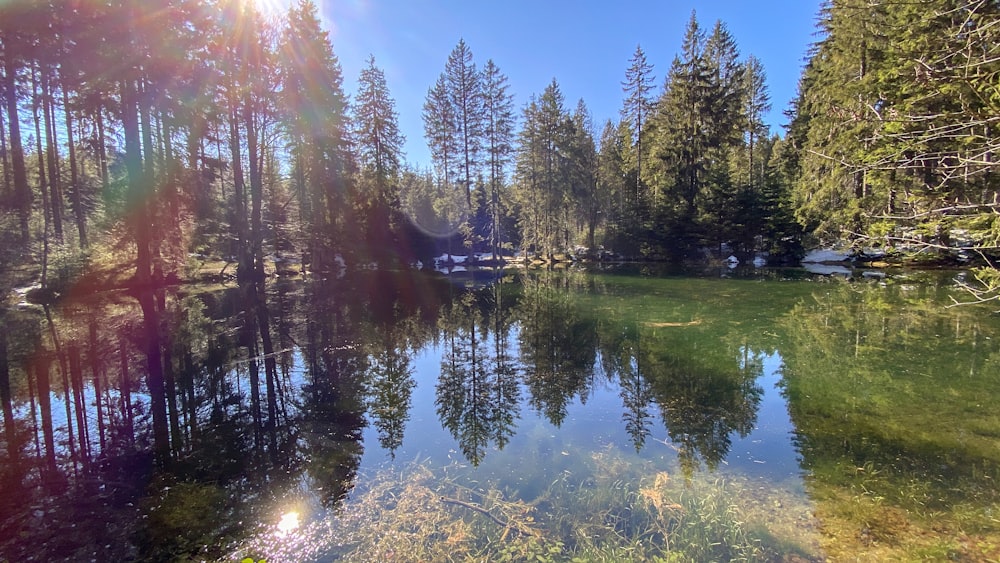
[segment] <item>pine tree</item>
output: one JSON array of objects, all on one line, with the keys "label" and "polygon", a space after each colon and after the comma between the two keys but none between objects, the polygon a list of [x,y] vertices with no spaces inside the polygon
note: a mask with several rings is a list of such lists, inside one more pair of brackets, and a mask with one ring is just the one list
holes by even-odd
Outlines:
[{"label": "pine tree", "polygon": [[455,133],[459,147],[459,176],[454,180],[460,185],[464,187],[468,206],[472,208],[471,196],[473,179],[478,170],[484,122],[482,91],[482,80],[474,62],[472,53],[464,40],[460,40],[449,56],[443,73],[446,78],[448,97],[454,112]]},{"label": "pine tree", "polygon": [[404,138],[399,130],[395,102],[390,95],[383,71],[376,66],[374,57],[370,55],[367,67],[361,71],[357,95],[353,106],[354,120],[354,136],[360,168],[360,180],[363,190],[356,212],[360,214],[359,220],[364,223],[365,239],[368,246],[378,253],[384,252],[392,243],[392,232],[398,232],[400,220],[391,216],[398,211],[399,202],[398,185],[403,156],[402,149]]},{"label": "pine tree", "polygon": [[653,73],[653,66],[647,62],[646,56],[641,47],[637,45],[636,50],[630,60],[630,65],[626,72],[625,80],[622,85],[625,96],[621,113],[622,119],[628,122],[634,135],[636,161],[635,184],[632,199],[637,202],[641,200],[643,191],[641,185],[643,177],[643,139],[645,131],[644,127],[653,112],[655,104],[652,94],[653,85],[655,81]]},{"label": "pine tree", "polygon": [[757,169],[763,170],[763,166],[755,167],[754,150],[761,138],[766,138],[769,129],[763,120],[764,116],[771,108],[770,98],[767,89],[765,72],[760,60],[751,55],[747,59],[744,69],[742,84],[743,88],[744,139],[747,149],[747,172],[748,184],[752,186],[757,184],[762,172],[758,174]]},{"label": "pine tree", "polygon": [[0,7],[0,40],[2,44],[3,71],[2,94],[0,99],[4,104],[6,112],[6,123],[9,129],[11,172],[13,187],[11,207],[16,210],[19,220],[21,245],[27,245],[30,240],[30,232],[29,228],[33,196],[28,181],[20,125],[18,81],[28,55],[26,50],[31,46],[25,33],[28,14],[16,11],[14,3],[2,3]]},{"label": "pine tree", "polygon": [[522,121],[516,165],[517,189],[521,226],[524,238],[535,254],[551,260],[557,251],[565,248],[567,239],[565,226],[560,222],[560,215],[570,198],[569,189],[570,183],[568,161],[565,157],[569,149],[569,117],[564,108],[563,96],[557,82],[554,78],[540,96],[532,99],[523,111]]},{"label": "pine tree", "polygon": [[611,248],[619,252],[630,250],[621,240],[624,235],[622,226],[625,222],[625,193],[628,188],[627,173],[625,163],[625,153],[628,140],[622,132],[622,127],[617,125],[609,119],[605,124],[602,130],[598,155],[597,184],[597,198],[601,203],[600,208],[605,215],[606,239]]},{"label": "pine tree", "polygon": [[482,89],[484,113],[484,127],[483,131],[485,155],[488,172],[488,212],[490,219],[490,228],[489,235],[494,261],[499,257],[502,240],[503,191],[506,172],[514,151],[513,145],[515,120],[513,112],[513,97],[508,90],[507,78],[490,58],[484,67],[482,74]]},{"label": "pine tree", "polygon": [[[458,175],[459,156],[461,145],[456,132],[456,111],[449,95],[446,77],[442,74],[428,91],[423,108],[423,118],[425,135],[434,165],[439,185],[446,193],[455,190],[456,183],[455,179]],[[447,197],[448,202],[453,198]],[[464,189],[460,192],[465,193]]]},{"label": "pine tree", "polygon": [[704,208],[711,141],[709,122],[711,118],[710,98],[712,71],[704,56],[705,36],[693,12],[683,39],[681,55],[675,57],[670,68],[651,128],[655,129],[651,151],[656,166],[649,167],[650,182],[655,192],[653,214],[656,230],[650,233],[653,245],[670,247],[675,255],[683,256],[694,252],[701,239],[698,229],[699,212]]},{"label": "pine tree", "polygon": [[305,220],[310,238],[309,242],[314,269],[323,270],[333,263],[332,252],[338,242],[342,244],[348,235],[347,228],[350,175],[353,165],[349,142],[348,101],[343,91],[341,68],[327,33],[322,30],[315,5],[307,0],[303,0],[288,11],[283,50],[285,54],[282,90],[284,94],[285,119],[293,141],[300,197],[309,200]]},{"label": "pine tree", "polygon": [[570,181],[569,198],[573,206],[573,216],[568,218],[570,223],[567,228],[573,225],[582,226],[583,236],[582,241],[591,252],[596,249],[596,233],[603,201],[598,190],[597,174],[598,160],[591,115],[583,99],[580,99],[571,118],[567,153]]}]

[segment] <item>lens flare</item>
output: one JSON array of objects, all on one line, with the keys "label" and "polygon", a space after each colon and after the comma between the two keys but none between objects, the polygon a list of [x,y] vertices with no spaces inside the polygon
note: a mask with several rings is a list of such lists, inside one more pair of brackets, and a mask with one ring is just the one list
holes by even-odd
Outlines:
[{"label": "lens flare", "polygon": [[277,530],[279,534],[284,535],[294,531],[300,527],[300,514],[296,511],[290,511],[282,515],[277,525]]}]

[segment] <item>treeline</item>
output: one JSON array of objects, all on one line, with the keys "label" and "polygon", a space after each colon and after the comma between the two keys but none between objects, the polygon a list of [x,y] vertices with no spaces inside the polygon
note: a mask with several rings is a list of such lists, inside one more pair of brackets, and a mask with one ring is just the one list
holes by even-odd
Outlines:
[{"label": "treeline", "polygon": [[428,91],[422,114],[434,166],[423,169],[406,164],[395,104],[383,73],[372,57],[358,78],[358,92],[345,93],[340,63],[312,2],[299,2],[281,19],[264,19],[248,2],[176,0],[154,4],[129,0],[100,2],[4,3],[0,17],[2,69],[0,140],[2,229],[7,264],[27,264],[46,281],[51,257],[89,257],[109,249],[131,248],[139,285],[178,274],[191,252],[236,260],[243,280],[261,276],[266,255],[300,259],[313,271],[324,271],[342,263],[412,264],[444,252],[506,254],[518,249],[546,258],[573,251],[606,249],[630,258],[680,256],[706,246],[726,244],[745,251],[766,250],[796,238],[782,181],[774,166],[775,143],[761,119],[768,106],[762,66],[753,58],[741,59],[734,40],[721,22],[707,35],[692,15],[681,54],[673,61],[660,94],[654,93],[654,71],[638,48],[625,75],[622,119],[606,123],[598,136],[583,100],[568,110],[555,80],[518,110],[504,74],[492,60],[479,67],[463,40],[449,56],[439,80]]},{"label": "treeline", "polygon": [[824,4],[819,37],[805,69],[786,140],[771,134],[762,117],[770,108],[764,71],[758,59],[743,56],[722,21],[705,30],[692,14],[678,53],[667,67],[661,84],[639,47],[624,72],[621,118],[595,126],[584,101],[567,104],[556,79],[518,108],[504,73],[493,60],[477,66],[470,47],[460,40],[421,108],[433,166],[424,169],[406,164],[394,100],[373,57],[358,78],[358,92],[345,93],[339,61],[312,2],[299,2],[280,19],[266,20],[248,2],[177,0],[153,4],[131,0],[78,3],[56,0],[43,3],[5,3],[0,9],[0,139],[2,234],[5,264],[27,264],[46,281],[51,258],[94,256],[94,249],[131,249],[139,284],[178,273],[190,252],[237,260],[240,278],[260,277],[266,256],[295,257],[316,272],[347,263],[413,264],[444,252],[508,254],[516,250],[548,260],[566,253],[605,253],[644,260],[701,257],[706,249],[749,257],[764,251],[773,259],[797,257],[805,240],[891,246],[905,242],[990,251],[997,237],[995,156],[998,136],[998,7],[988,0],[931,0],[913,5],[845,0]]}]

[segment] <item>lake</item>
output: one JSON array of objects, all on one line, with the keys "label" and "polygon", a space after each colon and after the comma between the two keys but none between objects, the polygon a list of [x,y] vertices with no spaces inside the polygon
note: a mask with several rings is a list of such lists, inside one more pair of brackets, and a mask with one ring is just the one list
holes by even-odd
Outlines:
[{"label": "lake", "polygon": [[55,307],[23,306],[3,317],[10,391],[2,390],[4,417],[0,448],[0,560],[286,561],[493,560],[501,561],[934,559],[997,560],[1000,553],[1000,317],[987,305],[951,305],[966,298],[950,272],[898,272],[845,279],[792,269],[681,275],[647,265],[604,269],[457,271],[450,274],[359,270],[323,281],[269,280],[265,296],[231,285],[173,287],[156,294],[165,410],[159,442],[146,375],[150,337],[136,298],[125,292],[71,295]]}]

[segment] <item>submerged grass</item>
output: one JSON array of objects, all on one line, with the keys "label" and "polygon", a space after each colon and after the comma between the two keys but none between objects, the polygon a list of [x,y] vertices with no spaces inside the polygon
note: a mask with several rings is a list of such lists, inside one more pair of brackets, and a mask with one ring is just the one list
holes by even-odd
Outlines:
[{"label": "submerged grass", "polygon": [[399,471],[382,470],[338,512],[319,518],[284,536],[268,528],[233,552],[232,559],[279,561],[293,555],[296,560],[380,561],[611,561],[634,560],[657,561],[803,561],[819,559],[816,542],[808,537],[808,527],[784,525],[774,512],[788,513],[788,503],[793,501],[752,490],[740,480],[708,476],[676,477],[662,470],[638,477],[616,450],[609,449],[592,454],[585,472],[562,472],[530,499],[499,483],[478,483],[452,466],[435,468],[418,460]]},{"label": "submerged grass", "polygon": [[869,462],[859,466],[843,463],[816,466],[809,487],[817,502],[816,513],[822,524],[824,551],[833,558],[863,558],[875,560],[933,560],[1000,561],[1000,493],[995,484],[999,475],[984,470],[968,469],[964,474],[929,476],[916,470]]}]

